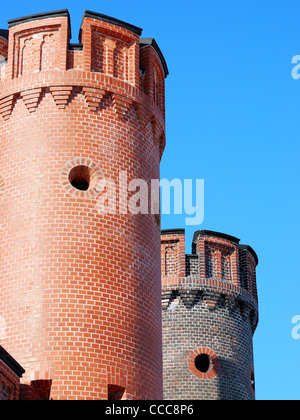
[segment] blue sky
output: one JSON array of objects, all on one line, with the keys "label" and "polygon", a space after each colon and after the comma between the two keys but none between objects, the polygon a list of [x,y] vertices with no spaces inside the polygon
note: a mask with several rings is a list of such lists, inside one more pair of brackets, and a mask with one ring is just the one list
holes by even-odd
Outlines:
[{"label": "blue sky", "polygon": [[85,9],[107,14],[143,28],[143,37],[155,37],[166,59],[170,73],[166,83],[167,145],[161,166],[162,178],[205,179],[205,218],[202,226],[185,226],[185,215],[162,216],[162,228],[186,227],[187,252],[189,252],[194,231],[200,229],[216,230],[241,238],[241,242],[251,245],[256,251],[260,260],[257,272],[260,309],[260,321],[254,340],[257,399],[300,399],[300,340],[292,340],[292,318],[300,313],[300,290],[298,240],[300,232],[299,225],[300,80],[294,80],[291,75],[293,56],[300,54],[300,4],[298,0],[199,0],[188,1],[166,0],[143,2],[134,0],[94,1],[29,1],[2,2],[1,9],[0,28],[7,29],[7,20],[39,12],[68,8],[71,14],[73,42],[77,42],[80,22]]}]

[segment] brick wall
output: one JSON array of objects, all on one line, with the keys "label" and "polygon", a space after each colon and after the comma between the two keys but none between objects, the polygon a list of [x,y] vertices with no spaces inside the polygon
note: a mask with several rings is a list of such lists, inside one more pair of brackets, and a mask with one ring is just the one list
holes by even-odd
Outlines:
[{"label": "brick wall", "polygon": [[[164,381],[164,399],[243,399],[250,400],[255,398],[253,382],[254,378],[252,337],[258,321],[258,315],[256,285],[254,287],[255,269],[258,262],[256,254],[251,247],[239,245],[239,239],[223,234],[207,231],[199,231],[195,233],[192,248],[195,254],[182,256],[185,260],[186,271],[182,277],[179,270],[172,277],[162,276],[163,338]],[[162,263],[164,263],[165,249],[175,243],[184,243],[184,231],[162,231]],[[173,258],[174,266],[178,266],[177,259]]]},{"label": "brick wall", "polygon": [[167,230],[163,230],[161,240],[161,270],[162,276],[167,282],[167,279],[172,282],[172,278],[179,276],[180,277],[185,276],[185,241],[184,230],[175,230],[171,231]]},{"label": "brick wall", "polygon": [[[109,398],[156,399],[162,396],[161,290],[160,263],[160,227],[154,215],[99,214],[97,207],[98,182],[103,176],[112,180],[118,185],[120,170],[127,171],[128,179],[158,179],[160,160],[165,144],[164,94],[162,87],[167,70],[156,44],[149,42],[142,44],[143,53],[149,56],[143,71],[149,87],[160,82],[159,104],[153,89],[141,86],[140,57],[140,28],[94,13],[86,12],[82,21],[81,45],[69,46],[70,29],[68,11],[61,11],[10,21],[8,58],[5,75],[0,86],[0,130],[3,146],[0,153],[3,190],[0,212],[2,231],[1,237],[0,312],[7,328],[3,343],[26,370],[22,383],[22,399],[105,399]],[[77,187],[78,183],[88,183],[87,191]]]}]

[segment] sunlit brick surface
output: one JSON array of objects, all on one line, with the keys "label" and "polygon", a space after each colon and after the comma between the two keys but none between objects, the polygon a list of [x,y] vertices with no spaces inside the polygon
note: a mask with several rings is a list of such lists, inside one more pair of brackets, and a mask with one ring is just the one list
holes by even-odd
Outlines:
[{"label": "sunlit brick surface", "polygon": [[[78,165],[96,167],[98,172],[118,183],[119,171],[127,171],[129,181],[135,178],[147,180],[159,178],[159,165],[165,142],[164,127],[164,80],[166,73],[157,50],[150,43],[140,46],[139,28],[101,20],[101,15],[85,14],[82,25],[81,46],[69,48],[69,17],[65,10],[54,15],[46,14],[36,19],[27,19],[10,23],[8,61],[2,69],[0,89],[1,175],[6,191],[0,195],[1,244],[0,271],[0,313],[6,326],[2,344],[27,371],[21,381],[32,387],[26,398],[79,399],[107,399],[114,389],[122,389],[122,395],[129,399],[154,399],[162,397],[161,290],[160,263],[160,228],[154,215],[98,214],[96,194],[83,194],[72,186],[68,189],[68,174],[66,168]],[[7,49],[7,41],[1,38],[0,52]],[[147,75],[144,81],[140,68],[140,61]],[[87,172],[81,168],[73,177]]]}]

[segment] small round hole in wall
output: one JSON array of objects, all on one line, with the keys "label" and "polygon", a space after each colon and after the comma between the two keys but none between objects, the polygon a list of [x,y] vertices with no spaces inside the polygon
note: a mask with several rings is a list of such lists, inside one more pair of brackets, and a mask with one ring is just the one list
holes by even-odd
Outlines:
[{"label": "small round hole in wall", "polygon": [[205,354],[199,354],[195,359],[195,366],[198,371],[202,373],[206,373],[209,371],[211,364],[211,360],[209,356],[210,355],[203,353]]},{"label": "small round hole in wall", "polygon": [[69,181],[74,188],[81,191],[86,191],[89,189],[90,183],[90,168],[86,166],[82,165],[74,167],[70,172],[69,175]]},{"label": "small round hole in wall", "polygon": [[77,198],[83,198],[88,199],[97,198],[103,189],[102,180],[104,179],[104,175],[99,165],[89,158],[77,157],[65,163],[60,172],[60,184],[67,192],[70,195]]},{"label": "small round hole in wall", "polygon": [[218,375],[220,368],[220,361],[217,355],[213,350],[206,347],[199,347],[190,353],[188,360],[188,366],[192,374],[193,374],[199,378],[204,379],[212,379]]}]

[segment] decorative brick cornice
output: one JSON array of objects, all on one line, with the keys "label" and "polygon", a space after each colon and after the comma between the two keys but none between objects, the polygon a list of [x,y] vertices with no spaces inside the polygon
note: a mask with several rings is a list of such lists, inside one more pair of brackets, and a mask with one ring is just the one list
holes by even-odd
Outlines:
[{"label": "decorative brick cornice", "polygon": [[141,105],[142,104],[137,103],[136,105],[135,103],[135,107],[138,118],[139,123],[142,129],[149,123],[150,123],[152,115],[151,114],[146,108]]},{"label": "decorative brick cornice", "polygon": [[60,109],[66,109],[69,105],[73,90],[76,88],[84,95],[88,110],[91,112],[96,113],[101,111],[101,103],[105,95],[111,96],[112,106],[117,116],[121,120],[126,121],[126,117],[131,107],[135,106],[137,118],[143,128],[147,122],[151,124],[154,141],[159,144],[160,154],[161,157],[165,146],[164,119],[157,107],[148,109],[136,96],[132,95],[127,98],[119,94],[106,89],[97,87],[92,84],[83,86],[82,83],[71,83],[52,84],[48,82],[39,87],[34,87],[30,89],[16,91],[12,94],[7,96],[0,96],[0,113],[4,121],[9,120],[12,116],[15,105],[18,99],[22,99],[30,114],[36,111],[43,100],[44,93],[50,92],[59,110]]},{"label": "decorative brick cornice", "polygon": [[[240,287],[233,284],[216,279],[208,279],[195,276],[182,278],[170,277],[168,283],[163,283],[162,288],[162,306],[163,310],[167,310],[170,306],[173,300],[180,298],[185,307],[189,310],[201,302],[205,303],[207,308],[212,311],[218,310],[219,305],[225,305],[226,309],[231,312],[238,308],[241,312],[243,319],[248,319],[251,323],[252,330],[255,331],[258,321],[258,305],[251,293]],[[163,279],[167,280],[168,278]]]},{"label": "decorative brick cornice", "polygon": [[[141,124],[144,118],[154,126],[154,131],[158,130],[160,134],[164,129],[164,118],[161,112],[155,104],[151,104],[150,101],[144,103],[142,98],[139,97],[137,90],[128,85],[128,91],[126,88],[126,94],[119,89],[117,85],[114,87],[112,83],[113,80],[107,76],[105,80],[111,87],[107,90],[106,83],[100,82],[101,88],[96,80],[92,80],[86,79],[86,84],[82,81],[76,82],[76,77],[72,81],[68,78],[60,84],[51,77],[46,77],[42,80],[37,79],[31,88],[24,90],[22,83],[17,79],[7,83],[7,89],[5,89],[5,83],[0,91],[0,112],[3,117],[8,115],[8,119],[12,113],[16,100],[21,96],[30,109],[35,108],[40,104],[42,91],[50,91],[58,107],[63,109],[67,106],[71,95],[74,88],[81,88],[86,100],[88,106],[91,111],[95,111],[99,110],[99,105],[105,94],[111,95],[113,108],[118,116],[123,119],[130,107],[134,104],[136,108],[139,121]],[[6,95],[6,91],[12,94]],[[34,106],[29,105],[32,102]],[[60,72],[56,75],[59,76]]]},{"label": "decorative brick cornice", "polygon": [[120,95],[114,94],[112,96],[113,107],[116,113],[119,118],[124,119],[127,113],[133,102],[129,99]]},{"label": "decorative brick cornice", "polygon": [[196,289],[180,289],[179,291],[179,295],[182,300],[182,301],[186,307],[186,308],[190,309],[194,304],[195,303],[199,293],[200,292]]},{"label": "decorative brick cornice", "polygon": [[0,111],[1,115],[5,121],[9,119],[13,111],[15,103],[16,103],[16,95],[13,94],[6,97],[0,98]]},{"label": "decorative brick cornice", "polygon": [[91,111],[95,112],[99,109],[100,105],[101,102],[106,92],[102,89],[98,89],[94,88],[84,87],[82,91],[85,97],[88,106]]},{"label": "decorative brick cornice", "polygon": [[53,86],[55,87],[50,87],[50,91],[55,101],[55,102],[59,109],[65,109],[68,103],[72,93],[73,87],[71,86]]},{"label": "decorative brick cornice", "polygon": [[245,301],[257,308],[257,301],[253,297],[251,293],[244,289],[231,283],[216,279],[203,278],[196,276],[189,276],[191,277],[177,278],[176,277],[164,278],[163,281],[162,288],[163,292],[167,292],[169,290],[180,290],[184,289],[186,290],[190,289],[204,290],[222,294],[226,296],[230,296],[237,299]]},{"label": "decorative brick cornice", "polygon": [[[44,86],[23,91],[4,97],[0,97],[0,113],[5,120],[11,116],[15,103],[20,96],[22,98],[29,112],[34,112],[40,103],[43,91],[50,91],[59,109],[65,109],[68,104],[74,87],[81,88],[87,104],[90,110],[94,112],[98,110],[103,97],[106,93],[110,94],[112,92],[106,90],[87,86],[73,85],[73,86],[61,84],[63,85]],[[123,119],[126,114],[133,103],[133,99],[128,99],[118,94],[112,93],[112,105],[117,115]]]},{"label": "decorative brick cornice", "polygon": [[30,113],[35,112],[37,108],[41,98],[42,92],[42,88],[37,88],[35,89],[31,89],[27,91],[21,92],[20,96],[23,100],[27,108]]}]

